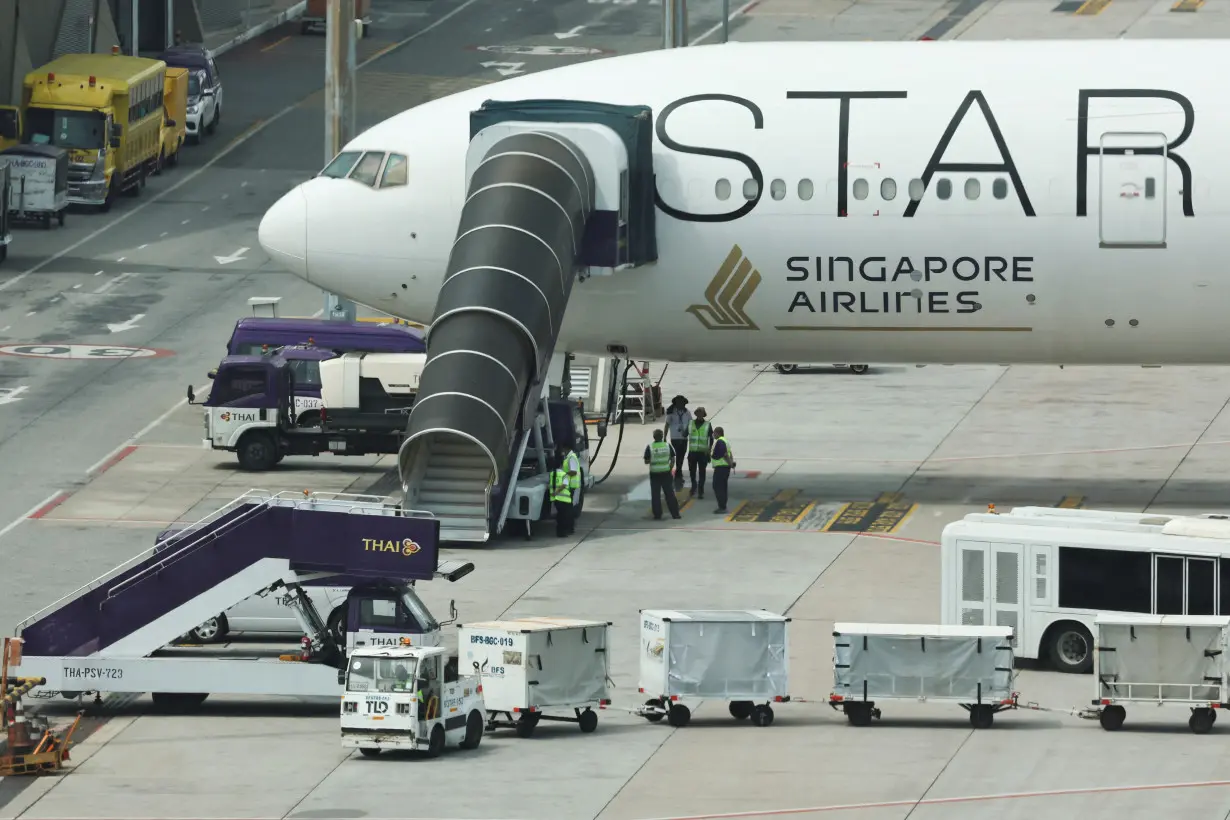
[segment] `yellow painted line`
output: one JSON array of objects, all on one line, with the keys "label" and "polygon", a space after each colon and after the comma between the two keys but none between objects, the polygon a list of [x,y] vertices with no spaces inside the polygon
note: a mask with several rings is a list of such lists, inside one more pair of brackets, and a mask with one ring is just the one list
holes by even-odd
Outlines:
[{"label": "yellow painted line", "polygon": [[794,499],[802,491],[798,489],[789,489],[787,490],[781,490],[776,493],[771,501],[785,503]]},{"label": "yellow painted line", "polygon": [[1204,0],[1180,0],[1171,7],[1171,11],[1176,12],[1194,12],[1204,5]]},{"label": "yellow painted line", "polygon": [[1057,508],[1078,509],[1083,506],[1085,500],[1085,496],[1078,496],[1070,495],[1064,497],[1056,506]]},{"label": "yellow painted line", "polygon": [[919,504],[915,503],[902,512],[895,511],[890,509],[880,513],[873,521],[869,523],[864,532],[875,534],[888,534],[896,532],[918,508]]},{"label": "yellow painted line", "polygon": [[896,492],[890,493],[883,493],[879,495],[875,502],[877,504],[886,504],[890,505],[896,503],[902,499],[903,497],[902,493]]},{"label": "yellow painted line", "polygon": [[1074,13],[1073,11],[1074,16],[1094,16],[1099,14],[1109,6],[1112,0],[1086,0]]},{"label": "yellow painted line", "polygon": [[823,531],[828,531],[837,521],[841,519],[843,515],[851,505],[849,502],[841,506],[820,529]]},{"label": "yellow painted line", "polygon": [[745,501],[740,504],[736,509],[725,517],[726,522],[734,522],[736,518],[751,502]]},{"label": "yellow painted line", "polygon": [[681,513],[690,508],[693,504],[696,499],[694,497],[690,497],[685,501],[679,505],[679,509],[680,513]]},{"label": "yellow painted line", "polygon": [[288,35],[273,43],[261,49],[262,52],[266,52],[271,50],[279,46],[292,38]]}]

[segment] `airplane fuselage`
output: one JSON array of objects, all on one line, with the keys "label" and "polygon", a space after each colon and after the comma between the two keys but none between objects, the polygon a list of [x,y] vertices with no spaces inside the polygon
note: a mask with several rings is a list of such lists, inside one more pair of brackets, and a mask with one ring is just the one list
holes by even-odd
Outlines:
[{"label": "airplane fuselage", "polygon": [[1230,142],[1230,120],[1222,85],[1230,57],[1220,42],[791,43],[727,44],[612,58],[519,77],[433,101],[393,117],[359,136],[345,150],[395,151],[409,156],[409,185],[375,190],[346,179],[316,178],[298,189],[307,202],[304,276],[315,284],[401,318],[430,323],[465,195],[469,113],[488,99],[581,99],[652,107],[655,119],[658,261],[649,265],[585,279],[574,287],[556,349],[599,354],[618,344],[637,357],[683,361],[862,361],[923,363],[1230,364],[1230,274],[1224,261],[1230,232],[1230,166],[1220,146]]}]

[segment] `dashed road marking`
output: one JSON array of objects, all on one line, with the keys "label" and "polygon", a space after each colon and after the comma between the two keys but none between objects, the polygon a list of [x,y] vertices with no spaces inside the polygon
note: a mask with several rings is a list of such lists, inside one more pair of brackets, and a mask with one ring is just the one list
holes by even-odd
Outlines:
[{"label": "dashed road marking", "polygon": [[852,502],[844,505],[821,530],[826,532],[889,533],[895,532],[919,505],[904,499],[901,493],[883,493],[876,500],[867,502]]}]

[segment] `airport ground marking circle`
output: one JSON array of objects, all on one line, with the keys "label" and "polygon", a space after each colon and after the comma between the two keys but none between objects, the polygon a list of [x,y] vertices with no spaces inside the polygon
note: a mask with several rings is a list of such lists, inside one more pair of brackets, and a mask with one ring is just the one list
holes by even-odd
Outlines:
[{"label": "airport ground marking circle", "polygon": [[116,360],[121,359],[166,357],[174,355],[173,351],[157,348],[116,345],[99,345],[64,343],[35,343],[0,346],[0,355],[33,358],[86,361]]},{"label": "airport ground marking circle", "polygon": [[472,47],[480,51],[491,53],[530,56],[559,56],[563,57],[582,56],[614,55],[613,51],[593,47],[573,46],[539,45],[481,45]]}]

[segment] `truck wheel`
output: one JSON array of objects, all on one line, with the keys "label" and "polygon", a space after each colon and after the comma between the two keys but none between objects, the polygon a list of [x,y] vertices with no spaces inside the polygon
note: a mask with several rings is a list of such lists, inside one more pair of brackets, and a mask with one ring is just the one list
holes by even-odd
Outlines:
[{"label": "truck wheel", "polygon": [[858,375],[866,374],[869,370],[869,365],[865,364],[853,364],[849,366],[851,373]]},{"label": "truck wheel", "polygon": [[200,643],[207,643],[220,641],[229,631],[229,627],[225,615],[221,614],[216,617],[209,619],[188,633],[190,639]]},{"label": "truck wheel", "polygon": [[333,610],[330,614],[327,621],[327,630],[332,636],[339,649],[344,650],[346,645],[346,638],[347,634],[346,625],[344,621],[347,614],[347,609],[344,605],[340,605]]},{"label": "truck wheel", "polygon": [[598,716],[591,708],[587,708],[578,715],[578,722],[581,733],[591,733],[596,730],[598,723]]},{"label": "truck wheel", "polygon": [[241,440],[237,448],[237,456],[241,469],[248,471],[259,472],[267,471],[277,464],[277,458],[276,445],[268,435],[261,433],[248,433]]},{"label": "truck wheel", "polygon": [[532,717],[532,713],[524,713],[518,720],[515,727],[515,732],[519,738],[529,738],[533,733],[536,727],[538,721]]},{"label": "truck wheel", "polygon": [[467,718],[466,731],[464,738],[459,744],[460,748],[468,750],[477,749],[480,744],[484,731],[484,727],[481,715],[478,711],[472,711]]},{"label": "truck wheel", "polygon": [[442,723],[437,722],[435,726],[431,729],[429,747],[426,752],[426,756],[430,758],[438,757],[443,751],[445,747],[445,731]]},{"label": "truck wheel", "polygon": [[1062,622],[1054,627],[1051,635],[1050,650],[1051,659],[1057,671],[1072,674],[1083,674],[1092,670],[1094,645],[1093,639],[1088,629],[1078,622]]},{"label": "truck wheel", "polygon": [[370,758],[379,756],[382,749],[369,747],[365,747],[360,749],[360,753],[364,756]]},{"label": "truck wheel", "polygon": [[160,149],[159,155],[156,161],[153,174],[157,176],[162,174],[163,169],[166,162],[165,151]]}]

